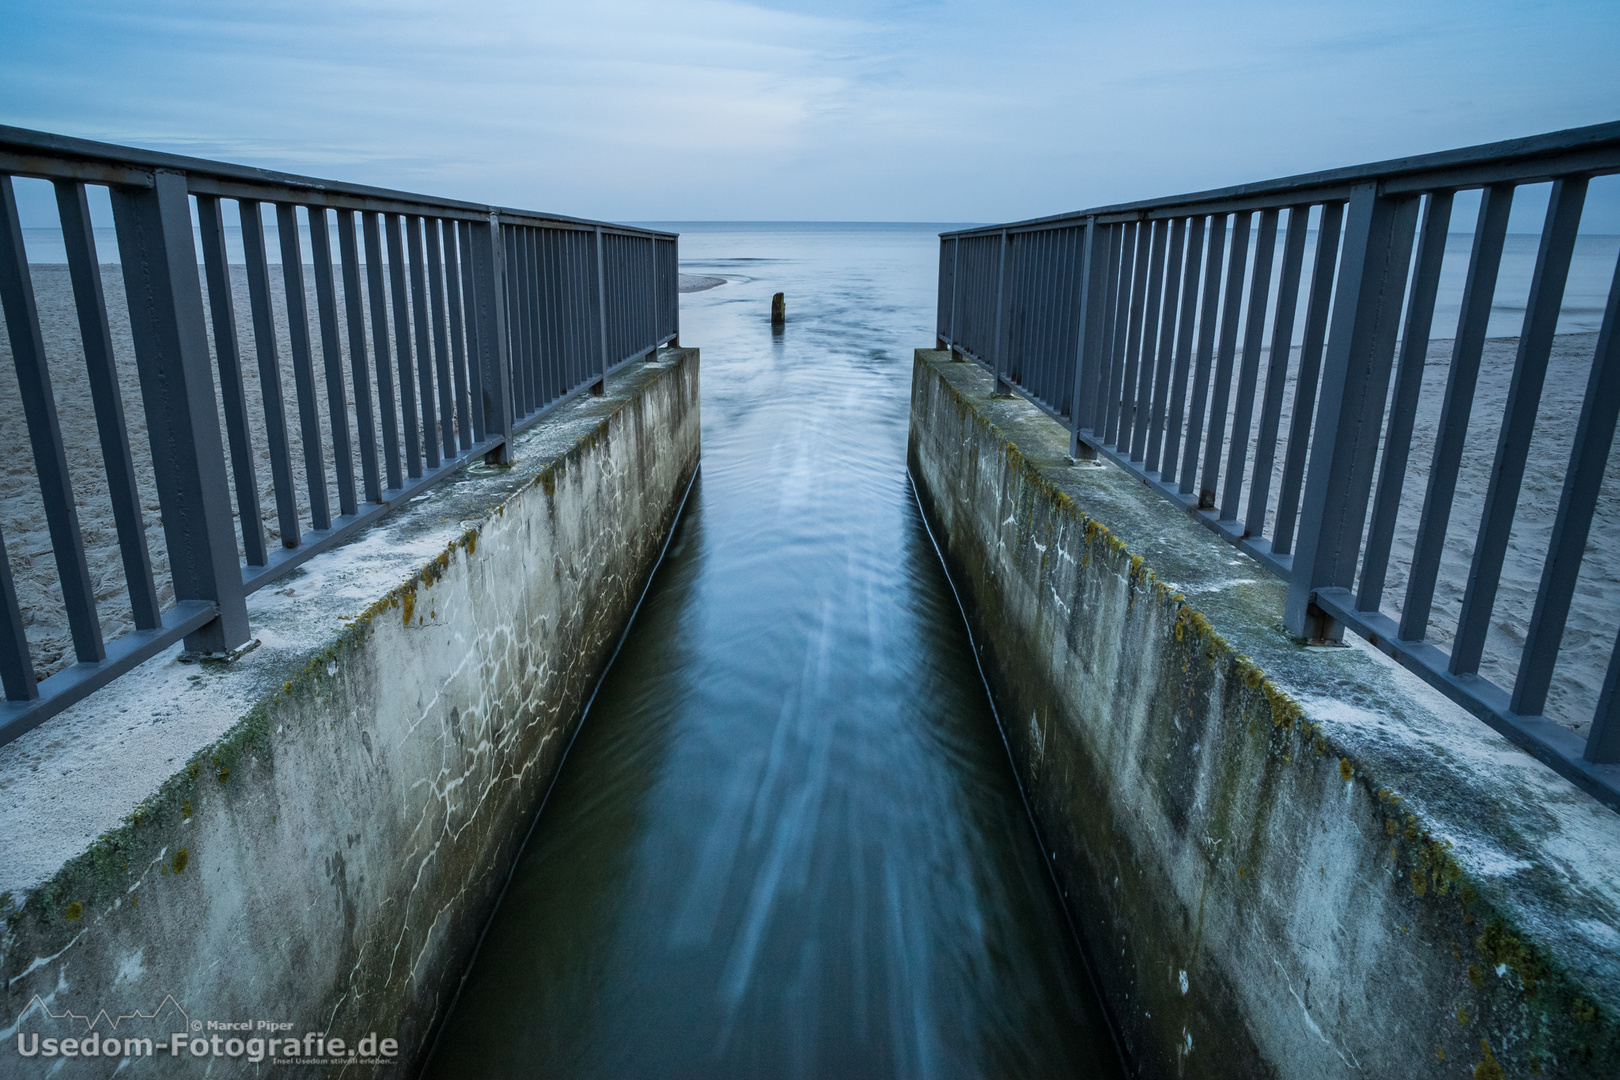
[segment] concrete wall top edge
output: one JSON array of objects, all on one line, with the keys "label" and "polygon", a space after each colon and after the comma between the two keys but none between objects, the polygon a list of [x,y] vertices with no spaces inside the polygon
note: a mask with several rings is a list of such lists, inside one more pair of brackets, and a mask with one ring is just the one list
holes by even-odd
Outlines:
[{"label": "concrete wall top edge", "polygon": [[[913,386],[913,445],[928,439],[948,458],[960,429],[964,446],[1001,440],[1000,479],[979,479],[980,491],[1029,500],[1001,506],[1003,543],[1025,542],[1024,525],[1051,510],[1084,525],[1088,556],[1164,607],[1178,640],[1184,631],[1201,642],[1210,660],[1271,696],[1271,715],[1298,713],[1298,731],[1291,742],[1294,766],[1339,784],[1342,813],[1361,822],[1375,818],[1386,850],[1403,849],[1376,872],[1391,881],[1356,886],[1422,898],[1423,882],[1405,883],[1406,849],[1426,846],[1483,901],[1478,910],[1506,920],[1489,945],[1503,962],[1469,968],[1467,978],[1502,979],[1517,957],[1535,955],[1571,980],[1611,1026],[1620,1013],[1620,818],[1367,644],[1355,638],[1345,648],[1313,649],[1290,637],[1280,623],[1285,585],[1116,466],[1071,462],[1066,431],[1025,400],[992,396],[992,377],[976,364],[952,360],[944,350],[917,350]],[[1053,596],[1033,619],[1055,619],[1073,599]],[[1031,532],[1028,543],[1051,542]],[[1040,547],[1042,560],[1060,557]]]}]

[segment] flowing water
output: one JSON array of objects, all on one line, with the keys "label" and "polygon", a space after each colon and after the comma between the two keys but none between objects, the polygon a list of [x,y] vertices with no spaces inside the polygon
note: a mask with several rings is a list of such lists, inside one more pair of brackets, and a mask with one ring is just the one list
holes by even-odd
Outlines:
[{"label": "flowing water", "polygon": [[[431,1073],[441,1077],[924,1076],[1120,1076],[1116,1058],[1020,798],[954,599],[911,495],[904,467],[912,348],[931,345],[937,245],[935,226],[685,226],[681,226],[683,271],[727,278],[727,285],[682,297],[682,341],[702,348],[703,467],[667,556],[567,758],[442,1037]],[[787,293],[787,332],[773,337],[767,316],[772,292]]]}]

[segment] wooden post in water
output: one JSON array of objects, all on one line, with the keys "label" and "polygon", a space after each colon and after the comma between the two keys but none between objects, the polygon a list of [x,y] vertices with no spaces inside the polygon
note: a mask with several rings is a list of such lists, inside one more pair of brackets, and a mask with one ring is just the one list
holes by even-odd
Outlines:
[{"label": "wooden post in water", "polygon": [[771,325],[773,330],[782,330],[785,325],[785,293],[778,292],[773,295],[771,307]]}]

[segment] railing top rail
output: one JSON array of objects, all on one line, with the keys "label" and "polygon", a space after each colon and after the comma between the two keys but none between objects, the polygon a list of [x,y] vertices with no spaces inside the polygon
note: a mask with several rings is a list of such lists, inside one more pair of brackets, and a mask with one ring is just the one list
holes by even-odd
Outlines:
[{"label": "railing top rail", "polygon": [[675,238],[675,233],[535,211],[461,201],[372,186],[318,178],[71,137],[0,124],[0,172],[49,179],[69,179],[122,186],[151,187],[155,170],[185,172],[192,193],[314,204],[337,209],[373,210],[458,218],[485,218],[495,212],[507,223],[596,229],[629,235]]},{"label": "railing top rail", "polygon": [[1202,212],[1217,213],[1296,201],[1301,204],[1346,199],[1352,186],[1379,181],[1387,194],[1473,187],[1498,182],[1532,183],[1574,173],[1620,172],[1620,125],[1619,121],[1516,139],[1185,194],[1102,206],[1032,219],[941,233],[945,239],[1081,224],[1090,217],[1124,220]]}]

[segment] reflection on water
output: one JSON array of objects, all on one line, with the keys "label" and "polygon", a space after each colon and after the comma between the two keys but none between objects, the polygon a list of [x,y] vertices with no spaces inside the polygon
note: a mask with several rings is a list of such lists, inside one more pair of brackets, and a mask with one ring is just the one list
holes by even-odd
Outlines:
[{"label": "reflection on water", "polygon": [[[1014,784],[954,603],[908,490],[904,467],[911,347],[931,344],[935,227],[682,227],[683,271],[728,277],[728,285],[683,297],[682,339],[703,349],[704,467],[681,528],[628,640],[570,754],[445,1032],[433,1067],[435,1076],[1119,1076],[1118,1068]],[[770,334],[769,297],[787,293],[787,333]]]}]

